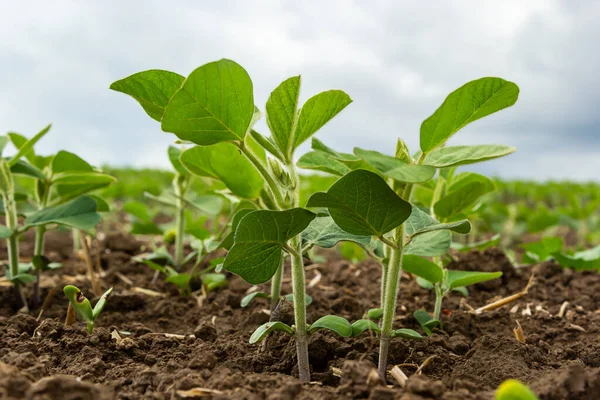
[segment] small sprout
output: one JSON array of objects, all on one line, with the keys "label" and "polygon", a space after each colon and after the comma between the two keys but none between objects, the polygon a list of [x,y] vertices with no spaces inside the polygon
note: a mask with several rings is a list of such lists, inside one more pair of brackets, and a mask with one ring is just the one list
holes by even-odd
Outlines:
[{"label": "small sprout", "polygon": [[420,325],[428,337],[433,333],[433,329],[441,325],[440,320],[432,318],[430,314],[424,310],[418,310],[413,313],[414,317]]},{"label": "small sprout", "polygon": [[90,334],[93,332],[94,324],[105,306],[108,297],[112,292],[113,288],[108,289],[100,298],[93,309],[89,301],[77,287],[70,285],[66,285],[63,290],[70,303],[72,308],[80,318],[86,322],[88,331]]},{"label": "small sprout", "polygon": [[518,381],[513,379],[509,379],[501,384],[497,390],[495,396],[496,400],[538,400],[537,396],[525,385]]},{"label": "small sprout", "polygon": [[393,331],[392,332],[391,337],[400,337],[406,339],[412,339],[419,340],[424,338],[417,332],[411,329],[398,329]]},{"label": "small sprout", "polygon": [[276,321],[272,322],[268,322],[258,327],[251,336],[249,342],[250,344],[254,344],[261,341],[267,337],[271,333],[275,331],[279,331],[294,335],[294,330],[288,325],[280,321]]},{"label": "small sprout", "polygon": [[381,319],[383,315],[383,309],[381,308],[372,308],[367,311],[367,315],[368,319],[373,321],[377,321]]},{"label": "small sprout", "polygon": [[353,334],[353,328],[351,324],[344,318],[338,316],[332,315],[328,315],[320,318],[308,327],[308,333],[311,334],[320,329],[326,329],[334,332],[343,337],[351,337]]},{"label": "small sprout", "polygon": [[517,327],[513,329],[514,334],[516,339],[521,343],[525,344],[526,342],[524,332],[518,320],[515,320]]},{"label": "small sprout", "polygon": [[206,291],[208,293],[214,290],[228,285],[227,277],[223,274],[217,273],[208,273],[201,275],[201,278]]},{"label": "small sprout", "polygon": [[363,332],[368,331],[373,331],[377,336],[380,332],[380,327],[374,322],[370,320],[365,319],[361,319],[352,323],[352,336],[355,337],[360,336]]}]

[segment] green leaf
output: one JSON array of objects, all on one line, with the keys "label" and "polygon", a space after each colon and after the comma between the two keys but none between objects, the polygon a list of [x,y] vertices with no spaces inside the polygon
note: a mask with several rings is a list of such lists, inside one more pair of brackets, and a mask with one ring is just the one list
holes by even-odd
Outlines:
[{"label": "green leaf", "polygon": [[303,169],[316,170],[339,176],[342,176],[351,171],[349,167],[343,163],[333,158],[329,155],[321,151],[312,151],[306,153],[300,157],[297,163],[298,167]]},{"label": "green leaf", "polygon": [[383,309],[381,308],[371,308],[373,309],[369,309],[367,313],[368,319],[374,321],[380,320],[383,316]]},{"label": "green leaf", "polygon": [[223,274],[219,273],[207,273],[202,275],[202,281],[205,287],[207,292],[210,292],[218,288],[224,287],[228,285],[227,277]]},{"label": "green leaf", "polygon": [[127,94],[137,100],[148,115],[155,120],[160,122],[171,97],[179,90],[185,79],[183,76],[169,71],[161,70],[149,70],[137,73],[111,84],[110,89]]},{"label": "green leaf", "polygon": [[330,216],[326,216],[324,217],[318,217],[313,220],[303,233],[304,246],[310,246],[315,245],[324,248],[331,248],[341,241],[347,241],[354,242],[366,248],[371,243],[371,236],[364,236],[354,235],[343,230],[338,226]]},{"label": "green leaf", "polygon": [[236,212],[232,219],[231,226],[231,231],[219,245],[219,247],[229,250],[234,244],[234,240],[235,232],[242,218],[251,212],[256,211],[255,209],[241,209]]},{"label": "green leaf", "polygon": [[269,299],[270,295],[266,293],[256,291],[258,292],[253,292],[243,297],[240,304],[241,307],[247,307],[254,299],[259,298],[264,298]]},{"label": "green leaf", "polygon": [[560,252],[553,253],[552,255],[561,266],[566,267],[571,267],[578,271],[583,270],[595,270],[600,271],[600,245],[593,248],[571,254]]},{"label": "green leaf", "polygon": [[89,301],[77,287],[70,285],[66,285],[63,290],[67,298],[71,304],[73,308],[79,317],[83,320],[87,322],[94,322],[94,316],[93,311]]},{"label": "green leaf", "polygon": [[447,223],[440,223],[426,213],[414,206],[413,205],[413,210],[407,222],[407,233],[410,239],[411,240],[420,235],[430,232],[442,230],[448,230],[463,234],[469,233],[471,229],[471,223],[467,220],[463,220]]},{"label": "green leaf", "polygon": [[158,264],[151,260],[147,259],[142,261],[144,262],[143,263],[147,265],[153,270],[157,271],[166,275],[167,273],[165,266],[161,265]]},{"label": "green leaf", "polygon": [[394,337],[400,337],[406,339],[410,339],[419,340],[424,338],[417,332],[411,329],[398,329],[393,331],[392,330],[391,336]]},{"label": "green leaf", "polygon": [[7,144],[8,144],[9,138],[8,136],[0,136],[0,157],[1,157],[4,150]]},{"label": "green leaf", "polygon": [[[431,257],[440,256],[446,253],[450,247],[451,243],[451,233],[447,230],[433,230],[415,236],[405,248],[404,253],[426,257]],[[410,237],[416,233],[429,227],[439,225],[438,221],[421,210],[417,206],[412,206],[412,211],[410,216],[407,220],[405,225],[406,229],[406,234]]]},{"label": "green leaf", "polygon": [[0,238],[4,239],[9,237],[12,236],[13,232],[11,229],[5,226],[0,226]]},{"label": "green leaf", "polygon": [[95,172],[66,172],[60,173],[54,176],[52,181],[55,186],[60,197],[57,202],[62,202],[90,192],[110,185],[116,181],[114,177],[103,173],[93,171]]},{"label": "green leaf", "polygon": [[251,212],[242,218],[236,230],[234,243],[227,256],[224,263],[224,269],[240,275],[243,279],[252,284],[259,284],[268,281],[275,273],[281,262],[281,253],[288,240],[302,232],[317,215],[300,207],[283,211],[276,211],[262,210]]},{"label": "green leaf", "polygon": [[380,332],[380,327],[374,322],[370,320],[365,319],[361,319],[356,321],[351,325],[352,329],[352,337],[356,337],[360,336],[363,332],[368,331],[373,331],[377,336]]},{"label": "green leaf", "polygon": [[397,158],[374,151],[365,150],[358,148],[354,148],[354,154],[370,164],[378,171],[385,176],[400,182],[415,183],[425,182],[433,177],[436,171],[434,167],[425,165],[411,164],[405,162]]},{"label": "green leaf", "polygon": [[19,160],[22,157],[33,152],[33,148],[36,143],[51,129],[51,123],[43,129],[33,137],[26,142],[22,144],[19,148],[18,152],[11,158],[9,162],[9,166],[14,166]]},{"label": "green leaf", "polygon": [[133,222],[131,230],[131,234],[136,235],[162,235],[164,230],[157,225],[151,222]]},{"label": "green leaf", "polygon": [[352,337],[353,329],[350,323],[345,318],[333,315],[328,315],[320,318],[308,327],[308,333],[311,334],[320,329],[326,329],[334,332],[343,337]]},{"label": "green leaf", "polygon": [[220,180],[236,195],[243,198],[253,199],[259,197],[260,193],[264,186],[264,181],[261,175],[250,162],[242,155],[237,147],[230,143],[220,143],[212,146],[197,146],[183,152],[180,158],[181,162],[185,168],[195,175],[214,178]]},{"label": "green leaf", "polygon": [[353,101],[347,94],[340,90],[330,90],[318,94],[312,97],[303,105],[298,118],[293,145],[293,149],[295,149],[316,132],[330,120],[334,117],[348,105]]},{"label": "green leaf", "polygon": [[529,255],[533,254],[536,258],[536,262],[540,262],[545,261],[550,258],[553,253],[560,252],[564,246],[562,237],[543,237],[540,241],[521,244],[521,247],[526,250],[527,254]]},{"label": "green leaf", "polygon": [[418,310],[413,313],[414,317],[420,325],[427,336],[431,335],[434,328],[440,325],[440,321],[431,317],[431,315],[424,310]]},{"label": "green leaf", "polygon": [[411,212],[411,205],[399,197],[387,184],[384,179],[374,173],[363,170],[356,170],[347,174],[332,185],[328,191],[316,193],[308,200],[307,207],[323,207],[328,208],[330,215],[339,227],[348,232],[357,235],[370,235],[381,236],[402,224],[409,216]]},{"label": "green leaf", "polygon": [[95,201],[91,198],[86,196],[82,196],[66,203],[56,206],[43,209],[29,216],[24,222],[24,229],[34,226],[40,226],[53,223],[70,226],[77,229],[85,230],[89,230],[95,227],[101,219],[101,215],[96,212],[97,206]]},{"label": "green leaf", "polygon": [[111,207],[110,206],[106,200],[96,195],[89,195],[88,197],[92,198],[96,203],[97,205],[97,212],[107,212],[111,211]]},{"label": "green leaf", "polygon": [[180,90],[175,93],[166,107],[162,120],[162,130],[176,134],[181,140],[187,140],[200,145],[210,145],[224,141],[243,140],[252,122],[255,109],[254,103],[252,82],[247,72],[238,64],[230,60],[223,59],[218,61],[206,64],[193,71],[184,82]]},{"label": "green leaf", "polygon": [[[309,306],[313,301],[312,297],[305,293],[305,306]],[[292,303],[294,303],[294,297],[293,293],[291,293],[284,296],[284,298],[288,301]]]},{"label": "green leaf", "polygon": [[439,168],[444,168],[476,163],[502,157],[510,154],[516,151],[515,147],[500,145],[476,145],[472,146],[462,146],[440,147],[433,150],[425,156],[423,164]]},{"label": "green leaf", "polygon": [[[181,294],[188,294],[189,290],[189,284],[191,279],[191,275],[182,273],[176,273],[172,274],[165,279],[165,282],[175,284],[180,290]],[[167,271],[168,269],[170,267],[167,267]]]},{"label": "green leaf", "polygon": [[92,166],[84,160],[75,154],[67,151],[61,150],[53,157],[51,165],[52,172],[55,174],[66,172],[93,172],[94,170]]},{"label": "green leaf", "polygon": [[488,272],[466,271],[459,271],[447,270],[447,284],[450,289],[453,289],[458,287],[467,286],[495,279],[502,276],[502,272]]},{"label": "green leaf", "polygon": [[46,178],[43,172],[33,165],[23,160],[18,160],[10,169],[13,174],[25,175],[39,180],[45,180]]},{"label": "green leaf", "polygon": [[301,80],[300,76],[294,76],[284,81],[272,92],[267,101],[266,106],[267,123],[272,133],[273,139],[281,153],[283,154],[286,160],[290,159],[298,115],[298,100]]},{"label": "green leaf", "polygon": [[173,146],[169,146],[168,149],[168,156],[170,161],[172,165],[176,171],[177,172],[182,175],[185,176],[189,175],[189,171],[184,168],[179,159],[181,155],[182,151],[180,148]]},{"label": "green leaf", "polygon": [[219,196],[211,195],[206,195],[202,196],[198,196],[192,200],[184,198],[184,200],[187,204],[200,211],[201,213],[209,215],[214,216],[218,215],[221,211],[223,207],[223,198]]},{"label": "green leaf", "polygon": [[500,239],[500,234],[497,234],[488,239],[466,245],[458,243],[452,243],[451,248],[462,252],[466,252],[475,249],[482,251],[489,247],[498,246]]},{"label": "green leaf", "polygon": [[151,217],[147,205],[144,203],[136,201],[131,201],[123,204],[123,211],[134,216],[136,218],[144,222],[151,222]]},{"label": "green leaf", "polygon": [[538,400],[538,397],[524,384],[514,379],[510,379],[503,382],[499,387],[496,392],[495,397],[496,400]]},{"label": "green leaf", "polygon": [[249,342],[250,344],[254,344],[261,341],[265,338],[271,333],[275,331],[285,332],[290,335],[294,335],[293,329],[288,325],[282,322],[278,321],[268,322],[264,324],[257,328],[251,336]]},{"label": "green leaf", "polygon": [[[17,150],[21,149],[27,142],[28,138],[18,133],[13,132],[9,132],[7,135],[11,142]],[[30,148],[23,156],[33,165],[35,164],[36,155],[34,149]]]},{"label": "green leaf", "polygon": [[434,113],[422,123],[420,131],[420,147],[424,154],[444,144],[456,132],[468,124],[474,121],[513,105],[517,101],[519,90],[518,85],[499,78],[487,77],[469,82],[451,93]]},{"label": "green leaf", "polygon": [[432,283],[440,283],[443,279],[443,270],[437,264],[423,258],[413,255],[404,255],[403,258],[402,266],[405,271],[411,273]]},{"label": "green leaf", "polygon": [[459,213],[472,206],[481,196],[494,190],[495,186],[492,180],[482,175],[469,172],[464,172],[455,176],[452,183],[448,188],[446,194],[434,205],[435,215],[444,218],[448,218]]},{"label": "green leaf", "polygon": [[459,293],[465,297],[467,297],[469,296],[469,292],[467,288],[465,287],[455,287],[457,288],[453,288],[452,290]]},{"label": "green leaf", "polygon": [[100,314],[105,306],[108,296],[112,293],[113,289],[111,286],[103,295],[102,295],[96,304],[93,309],[93,320],[97,319]]}]

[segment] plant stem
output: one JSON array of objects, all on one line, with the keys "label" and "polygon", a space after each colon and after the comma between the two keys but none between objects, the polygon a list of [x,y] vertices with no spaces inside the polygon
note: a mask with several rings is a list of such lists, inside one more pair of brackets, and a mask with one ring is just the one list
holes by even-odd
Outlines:
[{"label": "plant stem", "polygon": [[272,199],[279,210],[285,208],[285,202],[282,195],[281,190],[276,178],[271,174],[262,162],[254,153],[249,147],[244,145],[244,142],[237,145],[243,153],[251,163],[255,166],[266,182]]},{"label": "plant stem", "polygon": [[294,309],[296,332],[296,344],[299,373],[299,378],[301,382],[305,383],[310,381],[310,373],[308,351],[308,340],[306,314],[305,283],[305,275],[302,256],[300,246],[300,236],[296,236],[292,241],[292,246],[298,250],[296,254],[291,254],[292,281],[294,304]]},{"label": "plant stem", "polygon": [[80,237],[87,269],[92,288],[92,290],[96,296],[100,296],[102,293],[101,286],[96,278],[92,262],[90,250],[87,240],[87,236],[84,232],[80,232]]},{"label": "plant stem", "polygon": [[279,302],[281,293],[281,284],[284,268],[284,263],[285,257],[282,252],[281,258],[281,262],[279,267],[276,272],[271,281],[271,292],[270,296],[271,300],[270,309],[272,313],[277,306]]},{"label": "plant stem", "polygon": [[444,295],[443,296],[443,291],[439,286],[439,284],[436,284],[435,289],[435,297],[436,295],[434,310],[433,318],[439,320],[441,311],[442,302]]},{"label": "plant stem", "polygon": [[[42,256],[44,252],[44,238],[46,230],[45,226],[38,226],[35,230],[35,239],[34,256]],[[40,302],[40,286],[41,270],[36,268],[36,280],[34,284],[33,304],[33,308],[36,309]]]},{"label": "plant stem", "polygon": [[183,176],[179,174],[176,174],[173,184],[176,197],[176,226],[175,249],[175,255],[174,259],[175,263],[175,269],[179,272],[183,258],[183,243],[185,228],[185,202],[183,198],[187,192],[188,180]]},{"label": "plant stem", "polygon": [[[9,176],[10,181],[9,186],[6,191],[2,194],[6,216],[6,226],[14,232],[16,231],[18,220],[18,216],[12,183],[12,176]],[[9,237],[7,239],[7,246],[10,272],[12,277],[19,275],[19,258],[18,235],[14,233]],[[28,308],[27,302],[22,291],[21,285],[18,281],[13,281],[14,288],[16,297],[20,307]]]},{"label": "plant stem", "polygon": [[391,336],[394,314],[395,314],[396,302],[398,291],[399,282],[402,270],[402,261],[403,249],[402,242],[404,234],[404,225],[401,225],[396,231],[396,238],[399,244],[399,247],[391,249],[390,258],[387,269],[385,292],[383,298],[383,313],[380,340],[380,348],[378,370],[380,376],[385,382],[385,377],[387,366],[387,361]]},{"label": "plant stem", "polygon": [[380,305],[381,308],[385,307],[384,306],[385,298],[385,294],[386,284],[387,280],[388,266],[386,263],[382,262],[381,265],[382,272],[381,274]]}]

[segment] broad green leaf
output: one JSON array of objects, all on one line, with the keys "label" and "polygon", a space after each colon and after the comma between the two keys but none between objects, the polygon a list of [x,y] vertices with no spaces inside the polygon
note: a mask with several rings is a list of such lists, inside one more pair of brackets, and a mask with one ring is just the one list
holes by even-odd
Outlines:
[{"label": "broad green leaf", "polygon": [[468,124],[474,121],[513,105],[517,100],[519,92],[518,85],[500,78],[487,77],[469,82],[451,93],[434,113],[422,123],[420,131],[420,146],[423,153],[427,153],[439,146],[443,145],[453,134]]},{"label": "broad green leaf", "polygon": [[93,309],[93,320],[97,319],[100,314],[105,306],[108,296],[112,293],[113,289],[111,286],[104,294],[103,294],[95,305]]},{"label": "broad green leaf", "polygon": [[467,288],[465,287],[456,287],[452,289],[452,290],[459,293],[465,297],[467,297],[469,296],[469,292]]},{"label": "broad green leaf", "polygon": [[293,145],[294,149],[298,147],[353,101],[347,94],[340,90],[330,90],[318,94],[312,97],[303,105],[298,118]]},{"label": "broad green leaf", "polygon": [[174,194],[169,192],[165,192],[158,196],[156,196],[148,192],[144,192],[144,196],[147,198],[157,202],[163,205],[171,207],[176,207],[176,198]]},{"label": "broad green leaf", "polygon": [[471,229],[471,223],[467,220],[463,220],[447,223],[440,223],[434,218],[433,218],[426,213],[422,211],[417,207],[413,206],[413,210],[407,222],[407,234],[411,240],[423,234],[430,232],[442,230],[448,230],[463,234],[469,233]]},{"label": "broad green leaf", "polygon": [[365,319],[361,319],[356,321],[351,325],[352,329],[352,337],[356,337],[360,336],[363,332],[368,331],[372,331],[376,335],[380,334],[380,329],[378,325],[374,322],[370,320]]},{"label": "broad green leaf", "polygon": [[353,330],[352,326],[345,318],[333,315],[328,315],[320,318],[308,327],[308,333],[311,334],[318,330],[322,329],[326,329],[334,332],[343,337],[348,337],[352,336]]},{"label": "broad green leaf", "polygon": [[285,161],[285,158],[281,152],[277,147],[272,138],[268,138],[262,135],[255,130],[251,130],[250,135],[258,144],[272,155],[281,161]]},{"label": "broad green leaf", "polygon": [[[430,257],[439,256],[445,254],[450,247],[451,243],[451,233],[447,230],[434,230],[429,232],[423,233],[415,236],[405,248],[405,254],[417,255],[424,257]],[[412,211],[410,216],[407,220],[405,226],[407,236],[410,237],[416,233],[429,227],[439,225],[439,222],[426,213],[422,211],[416,206],[412,206]]]},{"label": "broad green leaf", "polygon": [[9,228],[5,226],[0,226],[0,238],[4,239],[9,237],[12,236],[13,231]]},{"label": "broad green leaf", "polygon": [[219,245],[219,247],[229,250],[234,244],[234,240],[235,232],[242,218],[251,212],[256,211],[255,209],[241,209],[236,212],[232,219],[231,226],[231,231]]},{"label": "broad green leaf", "polygon": [[101,216],[96,212],[97,208],[96,202],[91,198],[86,196],[82,196],[66,203],[56,206],[43,209],[29,216],[24,222],[24,228],[35,226],[39,226],[53,223],[70,226],[77,229],[85,230],[89,230],[93,228],[99,223]]},{"label": "broad green leaf", "polygon": [[476,145],[472,146],[462,146],[440,147],[433,150],[425,156],[423,164],[439,168],[444,168],[475,163],[490,160],[508,155],[516,151],[515,147],[500,145]]},{"label": "broad green leaf", "polygon": [[305,243],[304,246],[309,246],[314,245],[325,248],[331,248],[341,241],[349,241],[354,242],[364,247],[368,246],[371,241],[371,236],[362,236],[350,234],[339,227],[330,216],[316,217],[304,231],[302,236]]},{"label": "broad green leaf", "polygon": [[50,130],[51,124],[48,125],[38,133],[36,135],[20,146],[18,152],[11,158],[9,162],[9,166],[14,166],[19,160],[22,157],[33,152],[34,145]]},{"label": "broad green leaf", "polygon": [[291,155],[294,138],[294,129],[295,131],[298,115],[298,99],[300,91],[301,80],[300,76],[294,76],[284,81],[272,92],[267,101],[266,106],[267,123],[272,133],[273,139],[280,151],[285,157],[285,159],[289,159]]},{"label": "broad green leaf", "polygon": [[418,310],[413,313],[414,317],[420,325],[427,336],[431,335],[434,328],[440,325],[440,321],[432,318],[430,314],[424,310]]},{"label": "broad green leaf", "polygon": [[288,240],[302,232],[317,215],[300,207],[283,211],[276,211],[262,210],[251,212],[242,218],[236,230],[234,243],[225,260],[223,268],[239,275],[250,284],[259,284],[268,281],[275,273],[281,262],[281,253]]},{"label": "broad green leaf", "polygon": [[561,266],[574,268],[576,270],[595,270],[600,271],[600,245],[599,245],[590,249],[574,253],[575,254],[569,254],[562,252],[553,253],[552,255]]},{"label": "broad green leaf", "polygon": [[144,203],[136,201],[131,201],[123,204],[123,211],[134,216],[136,218],[142,221],[147,222],[151,222],[151,217],[147,205]]},{"label": "broad green leaf", "polygon": [[11,275],[9,269],[7,269],[6,272],[6,280],[12,283],[18,283],[23,285],[30,284],[36,281],[37,279],[35,275],[33,275],[26,273],[20,273],[14,276]]},{"label": "broad green leaf", "polygon": [[356,243],[352,242],[342,242],[339,247],[341,255],[346,259],[354,263],[358,263],[367,259],[368,255],[364,248]]},{"label": "broad green leaf", "polygon": [[203,196],[198,196],[192,200],[188,199],[184,199],[185,202],[194,208],[198,210],[204,214],[215,216],[219,214],[223,207],[223,198],[219,196],[211,195],[205,195]]},{"label": "broad green leaf", "polygon": [[174,284],[180,289],[180,293],[183,295],[189,294],[189,284],[191,279],[191,275],[182,273],[181,274],[175,273],[169,275],[166,279],[165,277],[165,282]]},{"label": "broad green leaf", "polygon": [[521,244],[521,247],[526,250],[526,254],[530,256],[534,256],[536,262],[540,262],[545,261],[550,258],[553,253],[560,252],[563,247],[563,239],[560,237],[543,237],[540,241]]},{"label": "broad green leaf", "polygon": [[349,167],[342,162],[333,158],[329,155],[321,151],[311,151],[301,156],[297,163],[298,167],[303,169],[316,170],[339,176],[342,176],[351,171]]},{"label": "broad green leaf", "polygon": [[18,160],[10,169],[13,174],[25,175],[39,180],[45,180],[46,178],[43,172],[33,165],[28,162],[23,160]]},{"label": "broad green leaf", "polygon": [[153,270],[157,271],[164,274],[168,274],[167,273],[165,266],[158,264],[151,260],[145,259],[147,260],[143,260],[143,263],[147,265]]},{"label": "broad green leaf", "polygon": [[330,215],[339,227],[348,232],[357,235],[370,235],[381,236],[402,224],[409,216],[411,212],[411,205],[399,197],[388,185],[383,178],[372,172],[361,170],[356,170],[347,174],[332,185],[328,191],[316,193],[308,200],[307,207],[323,207],[328,208]]},{"label": "broad green leaf", "polygon": [[502,276],[502,272],[488,272],[466,271],[459,271],[447,270],[447,284],[450,289],[453,289],[458,287],[467,286],[495,279]]},{"label": "broad green leaf", "polygon": [[428,290],[432,290],[434,288],[434,284],[433,284],[427,280],[417,276],[416,280],[417,284],[423,288]]},{"label": "broad green leaf", "polygon": [[55,175],[52,180],[53,184],[58,185],[80,185],[100,187],[108,185],[116,181],[115,177],[99,172],[64,172]]},{"label": "broad green leaf", "polygon": [[[14,147],[18,150],[22,148],[27,142],[28,138],[18,133],[13,132],[9,132],[7,135]],[[23,155],[31,164],[35,164],[35,160],[36,156],[33,148],[31,148]]]},{"label": "broad green leaf", "polygon": [[171,97],[179,90],[185,79],[183,76],[169,71],[161,70],[149,70],[137,73],[111,84],[110,89],[127,94],[137,100],[148,115],[155,120],[160,122]]},{"label": "broad green leaf", "polygon": [[171,163],[175,170],[180,174],[185,176],[189,175],[189,171],[184,168],[179,159],[181,155],[182,151],[180,148],[173,146],[169,146],[168,149],[168,156]]},{"label": "broad green leaf", "polygon": [[176,134],[181,140],[187,140],[200,145],[210,145],[224,141],[243,140],[252,122],[255,109],[254,103],[252,82],[247,72],[238,64],[230,60],[223,59],[218,61],[206,64],[193,71],[184,82],[180,89],[172,97],[165,110],[162,120],[162,130]]},{"label": "broad green leaf", "polygon": [[161,235],[164,233],[162,228],[155,224],[151,222],[133,222],[131,229],[131,234],[136,235]]},{"label": "broad green leaf", "polygon": [[294,335],[293,329],[288,325],[282,322],[278,321],[268,322],[264,324],[257,328],[251,336],[249,342],[250,344],[254,344],[261,341],[271,333],[275,331],[285,332],[290,335]]},{"label": "broad green leaf", "polygon": [[97,195],[89,195],[87,196],[91,198],[96,202],[97,206],[96,212],[107,212],[111,211],[111,208],[107,201]]},{"label": "broad green leaf", "polygon": [[241,307],[247,307],[254,299],[259,298],[264,298],[269,299],[270,297],[271,296],[267,293],[255,291],[243,297],[240,304]]},{"label": "broad green leaf", "polygon": [[51,165],[52,173],[54,174],[58,174],[66,172],[93,172],[94,170],[92,166],[84,160],[75,154],[67,151],[61,150],[53,157]]},{"label": "broad green leaf", "polygon": [[538,397],[524,384],[514,379],[510,379],[503,382],[498,388],[495,395],[495,400],[538,400]]},{"label": "broad green leaf", "polygon": [[405,271],[411,273],[432,283],[440,283],[443,279],[443,270],[435,263],[415,255],[404,255],[403,258],[402,266]]},{"label": "broad green leaf", "polygon": [[435,215],[444,218],[448,218],[459,213],[472,206],[481,196],[494,190],[495,186],[492,180],[476,173],[465,172],[455,176],[452,183],[448,188],[447,193],[434,205]]},{"label": "broad green leaf", "polygon": [[220,180],[237,196],[250,199],[259,197],[260,193],[264,186],[264,181],[261,175],[251,163],[242,155],[237,147],[230,143],[221,143],[209,146],[197,146],[183,152],[180,158],[181,162],[185,168],[195,175],[214,178]]},{"label": "broad green leaf", "polygon": [[365,150],[358,148],[354,148],[354,154],[370,164],[378,171],[385,176],[400,182],[413,183],[417,183],[424,182],[430,179],[434,176],[436,169],[433,167],[425,165],[411,164],[405,162],[397,158],[380,153],[376,151]]},{"label": "broad green leaf", "polygon": [[400,337],[406,339],[410,339],[419,340],[424,338],[417,332],[411,329],[398,329],[393,331],[392,330],[391,336],[394,337]]},{"label": "broad green leaf", "polygon": [[362,159],[358,157],[353,154],[347,153],[340,153],[327,146],[321,141],[317,138],[313,137],[311,141],[311,146],[313,150],[323,152],[330,156],[334,159],[338,160],[344,163],[353,169],[357,169],[357,165],[363,165],[365,164]]}]

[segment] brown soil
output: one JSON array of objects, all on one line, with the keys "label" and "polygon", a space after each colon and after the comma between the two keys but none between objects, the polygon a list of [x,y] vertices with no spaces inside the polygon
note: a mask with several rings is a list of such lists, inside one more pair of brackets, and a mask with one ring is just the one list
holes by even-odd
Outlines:
[{"label": "brown soil", "polygon": [[[131,255],[139,251],[140,243],[118,234],[105,239],[101,262],[105,268],[104,286],[116,287],[91,336],[82,324],[64,328],[67,302],[60,290],[65,283],[75,283],[91,298],[91,289],[85,278],[85,266],[77,257],[70,258],[70,238],[56,234],[51,238],[52,260],[64,262],[65,267],[44,278],[43,297],[54,287],[59,291],[39,322],[33,315],[15,314],[15,302],[9,287],[0,287],[0,399],[161,399],[194,398],[189,390],[200,387],[212,391],[199,393],[217,399],[322,399],[355,398],[419,400],[426,399],[492,399],[494,389],[505,379],[514,378],[527,382],[541,399],[599,399],[600,395],[600,274],[575,272],[547,263],[516,271],[498,249],[464,254],[449,268],[505,272],[502,279],[471,287],[467,303],[476,308],[498,297],[522,291],[533,271],[537,281],[525,297],[496,311],[475,316],[456,293],[444,300],[444,329],[421,341],[392,340],[389,365],[406,364],[401,368],[410,377],[405,388],[400,388],[391,377],[385,386],[368,377],[377,361],[378,343],[366,334],[359,338],[342,339],[329,333],[316,332],[310,339],[309,348],[313,383],[302,385],[296,378],[294,343],[288,336],[274,334],[265,350],[247,343],[252,330],[268,320],[266,301],[260,299],[244,310],[239,305],[249,286],[233,275],[228,288],[210,294],[200,308],[196,298],[178,298],[177,289],[161,282],[151,284],[153,271],[130,260]],[[354,266],[329,251],[327,264],[307,266],[307,281],[322,273],[321,281],[308,291],[315,301],[308,308],[309,322],[325,314],[337,314],[352,320],[360,319],[367,309],[378,305],[380,268],[370,261]],[[403,276],[395,326],[420,330],[411,313],[420,308],[433,309],[433,295],[407,276]],[[166,293],[164,297],[154,297],[134,292],[116,273],[131,279],[135,286]],[[514,339],[515,318],[521,323],[528,342],[523,344]],[[110,335],[114,330],[132,332],[118,340]],[[415,374],[417,366],[433,356],[420,375]],[[564,301],[570,302],[562,318],[556,315]],[[292,323],[292,312],[283,310],[284,321]],[[23,259],[31,249],[25,241]],[[166,337],[164,333],[185,335],[181,337]],[[6,252],[0,248],[0,257],[6,258]],[[531,315],[522,314],[529,308]]]}]

